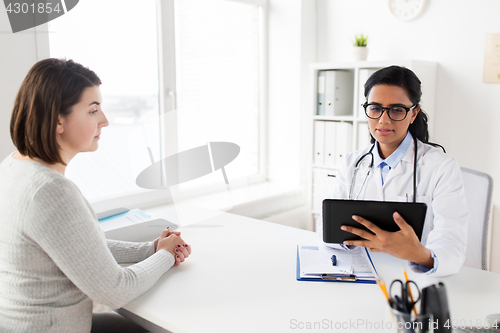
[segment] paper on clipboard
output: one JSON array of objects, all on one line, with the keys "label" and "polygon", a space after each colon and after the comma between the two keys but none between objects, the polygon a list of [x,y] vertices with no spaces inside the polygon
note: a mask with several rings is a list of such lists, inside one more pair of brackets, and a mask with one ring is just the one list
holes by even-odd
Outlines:
[{"label": "paper on clipboard", "polygon": [[[319,281],[326,280],[342,280],[344,279],[357,282],[370,282],[374,283],[377,276],[376,271],[366,249],[362,247],[357,247],[353,250],[347,251],[333,248],[322,245],[297,245],[297,280],[315,280]],[[337,265],[333,266],[331,260],[332,255],[336,255],[337,259]]]},{"label": "paper on clipboard", "polygon": [[139,209],[133,209],[128,211],[118,214],[99,219],[100,226],[105,232],[108,231],[140,223],[152,220],[154,219]]},{"label": "paper on clipboard", "polygon": [[179,228],[176,224],[161,218],[154,219],[139,209],[135,209],[129,210],[124,208],[120,208],[109,211],[96,214],[99,219],[99,225],[104,232],[106,238],[110,239],[134,242],[138,242],[149,241],[159,236],[161,232],[168,227],[172,230]]},{"label": "paper on clipboard", "polygon": [[[312,276],[317,277],[323,274],[340,274],[349,275],[353,273],[352,264],[352,257],[349,255],[345,256],[341,256],[338,250],[332,249],[321,245],[319,246],[301,245],[299,249],[299,255],[301,263],[301,277],[310,277]],[[333,267],[331,259],[332,255],[337,255],[337,265]]]}]

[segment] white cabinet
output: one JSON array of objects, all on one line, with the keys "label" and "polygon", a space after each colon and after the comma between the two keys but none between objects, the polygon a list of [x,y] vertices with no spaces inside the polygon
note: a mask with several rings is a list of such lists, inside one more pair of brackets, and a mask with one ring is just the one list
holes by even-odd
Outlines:
[{"label": "white cabinet", "polygon": [[377,70],[392,65],[404,66],[414,71],[421,81],[423,93],[421,103],[422,109],[429,115],[429,132],[432,140],[433,128],[436,72],[437,65],[435,62],[408,60],[399,61],[364,61],[348,63],[317,63],[311,64],[311,83],[313,90],[310,103],[311,107],[308,111],[311,116],[310,128],[307,132],[313,138],[306,141],[312,142],[307,159],[311,162],[308,171],[308,186],[311,190],[309,194],[310,209],[315,217],[321,213],[322,200],[331,196],[335,182],[335,176],[343,162],[346,154],[354,150],[361,149],[370,144],[370,136],[367,122],[362,105],[365,101],[364,92],[364,84],[371,74]]},{"label": "white cabinet", "polygon": [[317,212],[321,211],[322,207],[321,206],[323,199],[329,197],[333,190],[335,182],[336,171],[330,169],[320,168],[313,168],[313,197],[320,198],[324,198],[320,200],[314,200],[312,209]]}]

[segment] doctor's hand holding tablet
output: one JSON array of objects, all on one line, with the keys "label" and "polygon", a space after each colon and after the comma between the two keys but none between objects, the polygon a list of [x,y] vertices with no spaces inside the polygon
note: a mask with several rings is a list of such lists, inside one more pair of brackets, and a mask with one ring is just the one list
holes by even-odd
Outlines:
[{"label": "doctor's hand holding tablet", "polygon": [[396,232],[391,232],[381,229],[371,222],[359,216],[354,215],[352,219],[368,228],[373,234],[363,230],[348,226],[341,226],[342,230],[355,234],[365,239],[365,241],[345,241],[344,245],[354,245],[367,247],[374,252],[385,252],[401,259],[406,259],[419,264],[430,269],[433,265],[433,260],[428,249],[423,246],[412,227],[404,220],[398,212],[395,212],[393,216],[395,222],[401,230]]},{"label": "doctor's hand holding tablet", "polygon": [[412,228],[397,211],[392,216],[400,230],[392,232],[384,230],[362,216],[352,215],[352,219],[364,226],[367,230],[345,225],[340,229],[361,237],[365,240],[347,240],[343,244],[368,247],[373,251],[385,252],[399,258],[409,260],[414,270],[439,275],[448,275],[458,272],[465,259],[467,228],[469,216],[459,164],[451,157],[445,154],[441,146],[429,142],[427,118],[420,105],[421,91],[421,82],[412,71],[403,67],[391,66],[377,71],[366,81],[364,94],[367,102],[363,105],[367,117],[373,145],[369,147],[350,153],[339,173],[332,198],[339,199],[425,203],[427,207],[421,240]]}]

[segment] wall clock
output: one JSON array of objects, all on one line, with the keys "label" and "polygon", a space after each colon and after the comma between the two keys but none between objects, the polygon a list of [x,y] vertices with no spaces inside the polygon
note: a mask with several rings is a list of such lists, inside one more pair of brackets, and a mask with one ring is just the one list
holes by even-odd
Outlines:
[{"label": "wall clock", "polygon": [[416,17],[422,13],[424,8],[425,8],[426,0],[389,0],[389,7],[393,15],[397,18],[405,21],[410,20]]}]

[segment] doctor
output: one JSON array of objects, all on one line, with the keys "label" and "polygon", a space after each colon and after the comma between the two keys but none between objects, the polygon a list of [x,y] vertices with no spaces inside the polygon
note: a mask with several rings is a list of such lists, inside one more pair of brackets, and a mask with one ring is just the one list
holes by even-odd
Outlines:
[{"label": "doctor", "polygon": [[342,199],[388,201],[422,202],[427,204],[427,210],[421,243],[414,231],[396,211],[392,217],[401,230],[396,232],[387,232],[360,216],[352,216],[355,220],[369,229],[373,234],[360,229],[348,226],[341,226],[343,230],[365,238],[367,240],[347,241],[343,244],[369,247],[372,251],[388,253],[396,257],[410,261],[413,270],[438,275],[449,275],[458,272],[465,259],[467,231],[469,214],[459,165],[456,160],[445,154],[439,146],[428,142],[427,117],[419,105],[421,96],[421,82],[410,69],[391,65],[376,72],[366,81],[364,94],[368,101],[364,105],[372,140],[372,146],[349,154],[337,177],[333,198]]}]

